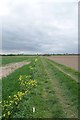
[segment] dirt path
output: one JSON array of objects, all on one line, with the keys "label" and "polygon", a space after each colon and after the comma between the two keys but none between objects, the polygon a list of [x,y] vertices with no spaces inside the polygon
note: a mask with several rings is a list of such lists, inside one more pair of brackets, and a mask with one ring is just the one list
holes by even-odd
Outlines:
[{"label": "dirt path", "polygon": [[14,71],[19,68],[23,66],[24,65],[31,63],[29,62],[18,62],[16,63],[12,63],[8,64],[3,67],[0,67],[0,80],[2,77],[6,77],[7,76]]},{"label": "dirt path", "polygon": [[52,76],[53,72],[53,70],[50,70],[52,69],[47,66],[47,62],[42,59],[42,62],[45,68],[45,71],[50,79],[52,85],[56,95],[59,101],[59,102],[61,105],[63,109],[64,113],[65,113],[67,118],[69,117],[72,118],[76,118],[77,116],[77,111],[75,110],[75,106],[71,106],[71,104],[67,97],[66,95],[65,97],[65,93],[64,89],[62,89],[60,85],[57,80],[58,79],[56,79]]}]

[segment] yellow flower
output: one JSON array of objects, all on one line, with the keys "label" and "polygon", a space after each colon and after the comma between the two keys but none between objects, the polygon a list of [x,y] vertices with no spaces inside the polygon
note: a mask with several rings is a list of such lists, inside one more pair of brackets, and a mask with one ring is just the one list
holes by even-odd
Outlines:
[{"label": "yellow flower", "polygon": [[29,90],[25,91],[25,93],[29,92],[27,91]]},{"label": "yellow flower", "polygon": [[26,75],[25,79],[26,78],[29,78],[31,76]]},{"label": "yellow flower", "polygon": [[15,100],[15,104],[17,105],[18,104]]},{"label": "yellow flower", "polygon": [[8,113],[9,116],[11,114],[9,110]]},{"label": "yellow flower", "polygon": [[5,114],[3,114],[3,117],[5,117]]},{"label": "yellow flower", "polygon": [[17,97],[15,94],[14,97]]},{"label": "yellow flower", "polygon": [[19,80],[22,80],[22,75],[20,75]]},{"label": "yellow flower", "polygon": [[29,66],[29,69],[33,70],[33,67],[31,66]]},{"label": "yellow flower", "polygon": [[11,106],[12,104],[11,103],[7,106]]},{"label": "yellow flower", "polygon": [[11,96],[8,97],[11,98]]},{"label": "yellow flower", "polygon": [[13,101],[10,101],[10,103],[13,103]]},{"label": "yellow flower", "polygon": [[[20,85],[22,91],[18,91],[16,94],[13,95],[12,99],[11,96],[9,96],[10,99],[9,99],[9,101],[5,101],[5,100],[3,102],[4,105],[2,105],[2,108],[5,113],[5,114],[2,115],[5,117],[5,116],[8,116],[9,117],[10,114],[12,113],[10,112],[14,108],[14,104],[17,105],[21,99],[23,98],[24,95],[29,94],[31,92],[31,90],[34,86],[37,86],[37,83],[36,80],[29,79],[31,78],[31,76],[24,75],[22,76],[21,74],[19,78],[20,81],[19,81],[19,85]],[[33,69],[33,67],[32,66],[29,67],[30,69]],[[0,105],[2,102],[0,101]],[[37,59],[34,60],[37,61]],[[14,104],[13,103],[14,103]]]},{"label": "yellow flower", "polygon": [[25,85],[27,83],[25,80]]},{"label": "yellow flower", "polygon": [[35,61],[36,62],[39,60],[36,58]]}]

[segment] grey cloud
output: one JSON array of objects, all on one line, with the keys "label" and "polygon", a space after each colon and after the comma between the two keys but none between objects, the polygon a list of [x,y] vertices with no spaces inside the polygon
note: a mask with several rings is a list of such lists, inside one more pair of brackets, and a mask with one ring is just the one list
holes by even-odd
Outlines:
[{"label": "grey cloud", "polygon": [[25,53],[53,53],[57,52],[58,53],[63,52],[61,53],[69,52],[73,53],[72,52],[76,53],[77,51],[77,44],[74,44],[74,41],[77,41],[77,3],[73,2],[69,3],[70,2],[64,3],[63,2],[57,3],[52,2],[48,3],[46,2],[36,3],[32,4],[28,2],[16,3],[16,1],[14,0],[14,2],[10,3],[10,6],[8,6],[10,10],[10,12],[8,15],[4,16],[3,17],[3,36],[2,45],[3,51],[19,51],[17,52],[25,51]]}]

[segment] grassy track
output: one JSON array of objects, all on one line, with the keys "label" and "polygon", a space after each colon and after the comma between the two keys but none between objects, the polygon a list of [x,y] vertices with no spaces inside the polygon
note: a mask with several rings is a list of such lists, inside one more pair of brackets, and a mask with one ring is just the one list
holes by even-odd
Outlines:
[{"label": "grassy track", "polygon": [[56,95],[59,100],[59,101],[62,106],[65,113],[67,117],[73,117],[73,118],[77,116],[77,111],[78,113],[77,108],[78,102],[76,98],[78,97],[78,84],[73,79],[66,75],[58,69],[57,69],[53,63],[51,61],[47,60],[42,60],[45,67],[46,71],[48,75],[51,79],[51,80],[53,86],[54,91],[55,90]]},{"label": "grassy track", "polygon": [[[62,70],[62,67],[58,65],[54,62],[49,60],[42,57],[39,57],[37,62],[35,64],[35,57],[33,58],[29,58],[30,61],[32,61],[30,65],[26,65],[21,68],[20,68],[7,77],[2,79],[4,80],[2,81],[3,85],[2,91],[3,95],[2,99],[8,100],[8,95],[12,96],[17,93],[17,92],[20,88],[19,87],[18,79],[20,75],[31,75],[31,79],[35,79],[37,82],[37,87],[33,89],[33,91],[28,95],[26,94],[20,102],[17,109],[16,106],[10,117],[13,118],[76,118],[78,117],[78,113],[77,109],[78,105],[78,83],[71,77],[66,74],[56,67],[57,66],[59,66]],[[34,106],[36,111],[33,114],[32,109]],[[33,68],[33,70],[31,72],[29,68],[31,65]],[[69,71],[67,72],[73,74],[73,71],[69,72]],[[64,69],[67,69],[65,67],[64,65]]]},{"label": "grassy track", "polygon": [[72,77],[75,81],[80,82],[78,81],[80,77],[80,72],[77,71],[64,65],[58,63],[56,62],[51,60],[49,60],[53,62],[51,63],[55,65],[55,67],[56,67],[61,71],[71,77]]},{"label": "grassy track", "polygon": [[[21,116],[20,117],[30,118],[28,117],[35,118],[54,118],[61,117],[65,116],[65,115],[62,109],[61,110],[61,106],[58,101],[55,95],[55,93],[53,89],[50,81],[45,71],[45,69],[43,65],[41,60],[38,60],[38,62],[35,66],[34,71],[34,75],[33,77],[37,80],[38,84],[38,87],[30,94],[29,99],[26,95],[22,103],[20,103],[20,111],[19,111],[13,116],[17,117]],[[32,113],[32,109],[33,105],[36,109],[36,112],[34,113]],[[22,111],[23,110],[25,111]]]}]

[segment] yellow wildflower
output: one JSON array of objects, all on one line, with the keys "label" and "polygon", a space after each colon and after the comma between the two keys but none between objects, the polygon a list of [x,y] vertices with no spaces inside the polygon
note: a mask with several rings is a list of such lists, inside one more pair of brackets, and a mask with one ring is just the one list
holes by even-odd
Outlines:
[{"label": "yellow wildflower", "polygon": [[9,110],[8,113],[9,116],[11,114]]},{"label": "yellow wildflower", "polygon": [[15,100],[15,104],[17,105],[18,104]]},{"label": "yellow wildflower", "polygon": [[22,75],[20,75],[19,80],[22,80]]},{"label": "yellow wildflower", "polygon": [[14,97],[17,97],[17,95],[14,95]]},{"label": "yellow wildflower", "polygon": [[8,97],[11,98],[11,96]]},{"label": "yellow wildflower", "polygon": [[3,114],[3,117],[5,117],[5,114]]},{"label": "yellow wildflower", "polygon": [[36,58],[35,61],[36,62],[39,60]]}]

